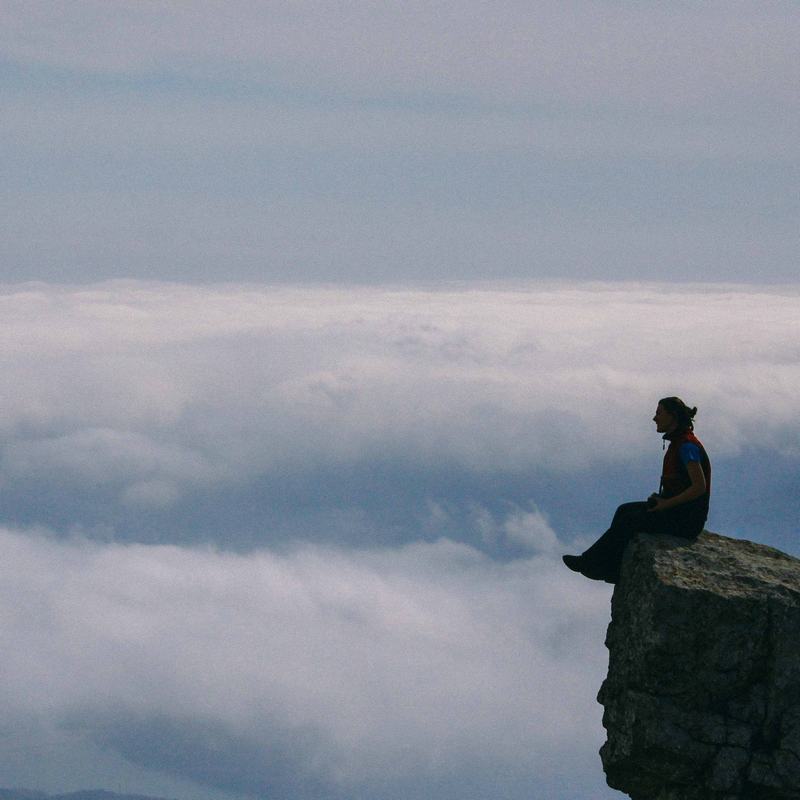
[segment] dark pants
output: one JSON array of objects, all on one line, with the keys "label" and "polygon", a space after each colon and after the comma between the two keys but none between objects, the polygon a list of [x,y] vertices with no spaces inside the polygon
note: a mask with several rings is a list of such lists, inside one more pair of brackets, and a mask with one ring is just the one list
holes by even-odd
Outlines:
[{"label": "dark pants", "polygon": [[634,535],[641,532],[672,535],[692,540],[698,536],[702,529],[705,520],[700,518],[694,508],[679,507],[658,512],[648,512],[646,502],[631,502],[619,506],[615,513],[610,527],[593,545],[582,554],[583,564],[582,573],[588,577],[613,583],[617,582],[624,549]]}]

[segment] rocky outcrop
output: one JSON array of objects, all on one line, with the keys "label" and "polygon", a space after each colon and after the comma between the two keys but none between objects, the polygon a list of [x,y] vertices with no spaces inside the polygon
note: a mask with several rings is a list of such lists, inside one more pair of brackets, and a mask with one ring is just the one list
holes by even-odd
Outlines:
[{"label": "rocky outcrop", "polygon": [[606,642],[610,654],[608,675],[598,696],[608,737],[600,753],[609,786],[627,793],[634,800],[769,800],[800,799],[800,561],[772,548],[704,532],[696,542],[642,534],[627,547],[619,583],[615,587]]}]

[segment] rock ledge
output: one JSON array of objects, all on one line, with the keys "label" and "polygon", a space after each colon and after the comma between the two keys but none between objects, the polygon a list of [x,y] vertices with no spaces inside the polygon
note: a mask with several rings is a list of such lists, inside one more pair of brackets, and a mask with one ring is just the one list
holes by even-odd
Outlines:
[{"label": "rock ledge", "polygon": [[800,561],[775,549],[745,541],[731,539],[704,531],[695,542],[641,533],[628,547],[612,601],[612,618],[605,641],[610,653],[608,675],[598,695],[608,739],[600,751],[608,784],[638,800],[800,800]]}]

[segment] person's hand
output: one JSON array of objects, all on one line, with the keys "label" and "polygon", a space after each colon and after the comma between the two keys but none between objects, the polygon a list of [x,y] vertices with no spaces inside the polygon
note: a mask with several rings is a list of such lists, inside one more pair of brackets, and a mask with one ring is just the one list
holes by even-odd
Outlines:
[{"label": "person's hand", "polygon": [[665,503],[663,498],[656,494],[650,496],[648,500],[648,505],[647,512],[656,512],[665,510],[664,502]]}]

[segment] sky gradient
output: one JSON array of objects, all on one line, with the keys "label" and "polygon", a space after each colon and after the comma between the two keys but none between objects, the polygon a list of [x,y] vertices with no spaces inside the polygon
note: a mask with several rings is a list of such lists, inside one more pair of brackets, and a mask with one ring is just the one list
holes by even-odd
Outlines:
[{"label": "sky gradient", "polygon": [[0,784],[58,792],[93,786],[193,800],[528,800],[610,800],[597,751],[604,738],[596,695],[608,665],[604,641],[611,590],[567,572],[559,555],[580,550],[605,528],[616,505],[656,490],[663,446],[651,420],[658,397],[677,394],[699,409],[696,428],[715,464],[710,530],[773,545],[797,556],[799,333],[798,234],[800,7],[788,2],[345,3],[341,2],[11,2],[0,2],[0,362],[4,377],[0,413]]},{"label": "sky gradient", "polygon": [[665,3],[654,7],[624,2],[457,3],[201,2],[172,7],[149,2],[7,2],[0,5],[0,94],[3,106],[1,195],[8,235],[0,244],[6,279],[82,282],[114,277],[195,281],[341,281],[379,283],[426,279],[551,278],[788,281],[796,276],[799,153],[800,13],[792,2]]}]

